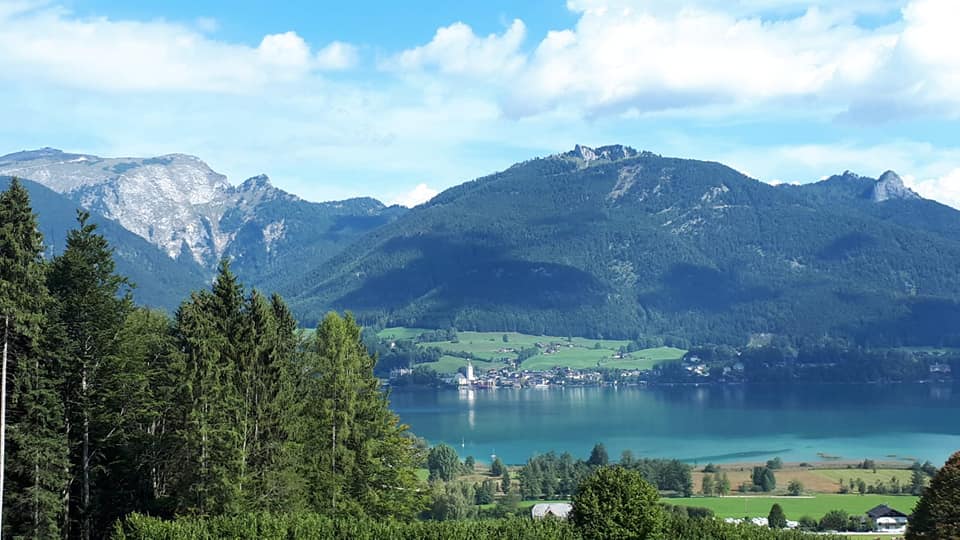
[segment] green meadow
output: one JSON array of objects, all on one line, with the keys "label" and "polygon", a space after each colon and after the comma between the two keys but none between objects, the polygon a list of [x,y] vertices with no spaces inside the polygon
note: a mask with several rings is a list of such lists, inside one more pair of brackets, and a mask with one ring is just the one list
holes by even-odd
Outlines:
[{"label": "green meadow", "polygon": [[[481,332],[463,331],[458,333],[456,341],[423,342],[420,347],[435,347],[447,353],[468,353],[475,356],[474,366],[479,372],[497,368],[503,365],[504,360],[517,360],[521,350],[539,347],[539,353],[521,362],[520,368],[528,370],[545,370],[557,367],[580,369],[600,367],[614,369],[649,369],[658,363],[679,360],[686,354],[684,350],[671,347],[660,347],[634,351],[621,358],[616,357],[620,349],[631,344],[625,340],[599,340],[577,337],[539,336],[510,332]],[[455,373],[457,369],[466,365],[466,360],[452,355],[445,355],[437,362],[422,364],[440,373]],[[384,339],[414,339],[427,330],[416,328],[393,327],[380,330],[378,336]]]},{"label": "green meadow", "polygon": [[780,504],[789,520],[796,520],[805,515],[818,519],[831,510],[843,510],[852,515],[861,515],[877,505],[884,504],[908,514],[912,511],[919,497],[902,495],[886,495],[819,494],[811,496],[794,497],[788,496],[739,496],[678,498],[662,499],[669,504],[703,507],[713,510],[718,517],[766,517],[774,503]]}]

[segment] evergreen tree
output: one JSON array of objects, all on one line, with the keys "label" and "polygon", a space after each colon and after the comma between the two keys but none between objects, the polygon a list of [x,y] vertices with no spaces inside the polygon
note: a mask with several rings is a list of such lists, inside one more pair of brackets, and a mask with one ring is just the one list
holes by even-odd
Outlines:
[{"label": "evergreen tree", "polygon": [[117,430],[106,442],[104,450],[109,467],[106,472],[111,489],[100,490],[97,500],[100,530],[105,530],[120,516],[133,511],[164,515],[171,515],[172,501],[176,493],[173,481],[181,470],[176,451],[182,410],[179,397],[183,380],[183,366],[175,349],[169,318],[162,312],[139,308],[128,315],[119,335],[120,349],[116,356],[118,367],[103,383],[113,389],[112,405]]},{"label": "evergreen tree", "polygon": [[374,516],[412,517],[420,510],[424,502],[417,484],[414,467],[421,459],[413,440],[404,434],[408,426],[399,424],[397,416],[389,409],[386,397],[379,389],[379,382],[373,374],[374,359],[370,357],[360,338],[360,328],[349,313],[344,318],[332,312],[321,322],[316,331],[314,353],[308,357],[311,364],[306,374],[307,388],[307,410],[312,413],[308,451],[313,457],[306,470],[314,509],[336,515],[365,513]]},{"label": "evergreen tree", "polygon": [[489,479],[485,480],[479,485],[475,487],[475,498],[476,504],[481,505],[490,504],[494,502],[495,490],[493,481]]},{"label": "evergreen tree", "polygon": [[93,502],[97,489],[110,489],[107,481],[100,485],[105,447],[117,432],[117,421],[127,411],[114,408],[117,393],[125,389],[110,386],[118,383],[118,338],[124,320],[133,307],[128,293],[129,283],[114,272],[115,268],[112,252],[103,236],[96,233],[96,226],[88,222],[90,213],[78,211],[78,228],[69,232],[64,252],[53,260],[48,282],[50,291],[56,299],[55,321],[64,337],[63,362],[63,400],[67,425],[66,430],[70,453],[69,529],[76,529],[82,539],[88,540],[95,530],[95,510]]},{"label": "evergreen tree", "polygon": [[497,477],[502,475],[506,469],[502,461],[499,457],[495,457],[491,465],[490,472],[491,476]]},{"label": "evergreen tree", "polygon": [[918,496],[922,495],[926,484],[926,476],[918,467],[912,471],[911,479],[910,494]]},{"label": "evergreen tree", "polygon": [[604,445],[601,443],[597,443],[593,448],[587,463],[593,466],[606,466],[609,462],[609,457]]},{"label": "evergreen tree", "polygon": [[508,469],[504,467],[502,474],[501,487],[501,491],[506,494],[510,493],[511,489],[511,485],[512,481],[510,473]]},{"label": "evergreen tree", "polygon": [[783,510],[779,504],[775,503],[772,506],[768,516],[768,527],[774,529],[782,529],[787,527],[787,519]]},{"label": "evergreen tree", "polygon": [[179,510],[205,515],[238,512],[240,508],[241,438],[235,422],[240,415],[240,401],[235,384],[237,371],[235,350],[239,336],[242,289],[224,261],[221,266],[212,291],[197,291],[178,309],[175,322],[175,337],[183,358],[186,384],[180,445],[182,473],[178,478]]},{"label": "evergreen tree", "polygon": [[731,487],[731,483],[728,477],[726,472],[723,472],[717,484],[717,490],[719,495],[723,496],[727,495],[730,491]]},{"label": "evergreen tree", "polygon": [[710,496],[714,495],[715,489],[715,484],[714,477],[709,474],[704,474],[702,481],[702,494],[705,496]]},{"label": "evergreen tree", "polygon": [[61,383],[57,361],[48,329],[51,298],[47,290],[44,264],[42,259],[43,245],[27,192],[17,179],[13,179],[7,191],[0,193],[0,321],[8,359],[7,436],[4,493],[3,535],[30,538],[57,538],[61,533],[62,493],[66,487],[66,444],[62,405],[58,394]]},{"label": "evergreen tree", "polygon": [[909,523],[906,536],[908,540],[960,538],[960,451],[950,457],[945,464],[934,476],[914,510],[913,515]]}]

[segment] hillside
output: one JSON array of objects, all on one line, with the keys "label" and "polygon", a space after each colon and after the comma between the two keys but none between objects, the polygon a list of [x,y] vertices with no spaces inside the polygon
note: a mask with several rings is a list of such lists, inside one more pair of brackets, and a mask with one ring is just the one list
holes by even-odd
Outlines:
[{"label": "hillside", "polygon": [[619,146],[592,148],[579,146],[570,152],[520,163],[504,171],[457,186],[364,237],[290,288],[296,310],[309,324],[327,308],[353,309],[363,321],[397,325],[623,338],[663,334],[692,340],[744,343],[751,334],[766,332],[796,336],[841,335],[867,343],[902,344],[960,343],[960,280],[956,279],[960,242],[950,235],[950,224],[960,221],[960,212],[917,197],[891,176],[856,180],[862,191],[830,182],[795,188],[769,186],[718,163],[664,157]]}]

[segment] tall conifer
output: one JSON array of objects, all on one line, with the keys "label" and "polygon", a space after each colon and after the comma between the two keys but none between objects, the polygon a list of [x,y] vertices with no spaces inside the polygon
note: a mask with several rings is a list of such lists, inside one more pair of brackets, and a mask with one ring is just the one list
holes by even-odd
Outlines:
[{"label": "tall conifer", "polygon": [[129,283],[116,273],[112,252],[105,238],[96,232],[96,225],[89,222],[89,212],[78,211],[78,228],[69,231],[64,252],[54,259],[49,276],[49,289],[57,300],[55,320],[64,336],[63,365],[63,400],[67,425],[66,431],[70,452],[69,528],[85,540],[89,540],[94,533],[95,519],[94,499],[98,489],[111,489],[108,483],[99,481],[103,471],[105,448],[116,432],[117,423],[126,410],[113,410],[113,385],[118,367],[116,356],[120,346],[119,336],[126,317],[133,308],[128,292]]},{"label": "tall conifer", "polygon": [[63,412],[58,393],[60,382],[50,337],[45,331],[50,300],[46,286],[42,239],[25,188],[14,178],[7,191],[0,194],[0,316],[8,317],[8,423],[5,470],[3,535],[31,538],[57,538],[60,534],[61,500],[66,484],[66,444],[63,431]]}]

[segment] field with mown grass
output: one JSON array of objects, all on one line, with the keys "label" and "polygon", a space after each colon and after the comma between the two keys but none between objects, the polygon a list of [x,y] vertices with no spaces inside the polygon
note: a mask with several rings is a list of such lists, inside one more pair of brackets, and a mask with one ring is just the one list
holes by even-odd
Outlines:
[{"label": "field with mown grass", "polygon": [[662,501],[671,504],[709,508],[715,512],[718,517],[766,517],[774,503],[780,504],[789,520],[797,520],[801,517],[808,516],[819,519],[831,510],[843,510],[852,515],[860,515],[879,504],[885,504],[902,512],[910,514],[918,500],[916,496],[900,495],[815,494],[810,496],[793,497],[789,496],[745,496],[733,495],[725,497],[699,497],[662,499]]}]

